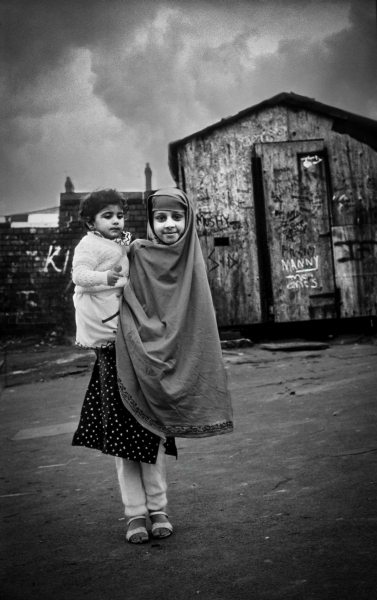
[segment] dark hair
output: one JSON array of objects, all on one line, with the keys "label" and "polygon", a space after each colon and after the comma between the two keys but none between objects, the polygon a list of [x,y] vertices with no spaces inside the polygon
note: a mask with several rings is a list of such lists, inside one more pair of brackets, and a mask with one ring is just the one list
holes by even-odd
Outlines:
[{"label": "dark hair", "polygon": [[126,202],[122,195],[114,189],[100,189],[102,190],[97,190],[83,197],[80,202],[79,211],[79,215],[84,224],[85,227],[88,228],[87,221],[88,218],[93,220],[98,213],[104,208],[109,205],[119,205],[126,214],[128,206],[127,208]]}]

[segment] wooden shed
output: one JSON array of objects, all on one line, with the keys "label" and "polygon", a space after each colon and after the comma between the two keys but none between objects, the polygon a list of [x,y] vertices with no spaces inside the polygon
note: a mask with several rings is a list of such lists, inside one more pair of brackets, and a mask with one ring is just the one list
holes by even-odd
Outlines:
[{"label": "wooden shed", "polygon": [[219,326],[233,326],[269,322],[288,322],[377,315],[377,122],[292,93],[282,93],[274,97],[169,145],[169,166],[177,186],[186,191],[196,202],[198,231],[204,256],[208,266],[209,279]]}]

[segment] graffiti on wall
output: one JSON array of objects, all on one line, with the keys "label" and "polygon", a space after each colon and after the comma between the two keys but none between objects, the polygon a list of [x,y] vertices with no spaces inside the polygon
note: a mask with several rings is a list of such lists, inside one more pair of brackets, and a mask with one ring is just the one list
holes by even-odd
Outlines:
[{"label": "graffiti on wall", "polygon": [[217,206],[221,204],[228,206],[234,201],[233,196],[230,189],[226,187],[225,183],[223,189],[219,190],[214,194],[212,194],[212,199],[209,194],[208,188],[204,188],[200,189],[197,196],[197,200],[198,204],[202,207],[207,208],[211,202]]},{"label": "graffiti on wall", "polygon": [[360,211],[360,207],[368,207],[368,202],[362,193],[358,190],[347,190],[343,193],[338,193],[334,194],[332,198],[332,202],[337,205],[339,212],[350,209],[354,210],[356,206]]},{"label": "graffiti on wall", "polygon": [[317,250],[315,245],[309,244],[302,248],[297,248],[290,246],[292,245],[288,245],[282,244],[281,250],[282,258],[286,259],[288,258],[299,259],[301,260],[307,258],[312,259],[317,254]]},{"label": "graffiti on wall", "polygon": [[205,235],[209,233],[216,233],[227,230],[237,231],[242,228],[242,224],[240,220],[231,219],[231,217],[220,211],[215,212],[217,213],[207,212],[198,212],[196,216],[196,224],[198,235]]},{"label": "graffiti on wall", "polygon": [[[333,194],[332,200],[340,214],[343,212],[350,214],[346,211],[351,211],[354,215],[354,221],[356,224],[371,223],[377,222],[377,204],[370,201],[363,194],[358,191],[351,191],[344,193]],[[375,183],[373,178],[369,178],[367,186],[373,191]]]},{"label": "graffiti on wall", "polygon": [[199,191],[197,199],[198,203],[201,203],[206,204],[204,203],[209,203],[211,199],[209,195],[207,187]]},{"label": "graffiti on wall", "polygon": [[358,177],[353,173],[352,181],[345,184],[346,186],[343,192],[338,192],[333,195],[332,200],[335,203],[339,204],[339,208],[351,206],[355,205],[357,202],[362,203],[367,199],[364,198],[365,188],[368,190],[375,190],[377,186],[376,178],[372,176],[368,176],[365,181],[363,177]]},{"label": "graffiti on wall", "polygon": [[208,259],[210,261],[210,265],[209,271],[212,271],[220,267],[220,265],[230,270],[234,268],[235,266],[239,264],[239,260],[235,253],[227,252],[221,255],[221,256],[217,261],[213,256],[216,249],[212,249],[211,253],[209,254]]},{"label": "graffiti on wall", "polygon": [[355,239],[355,240],[338,241],[334,243],[334,246],[342,248],[342,256],[338,260],[339,263],[348,262],[355,262],[364,260],[364,258],[368,257],[374,254],[374,246],[377,246],[377,240],[359,240]]},{"label": "graffiti on wall", "polygon": [[268,142],[283,141],[286,139],[287,131],[286,122],[279,122],[275,117],[273,125],[272,125],[267,122],[257,123],[261,130],[258,134],[257,131],[254,136],[254,143],[259,142],[263,143]]},{"label": "graffiti on wall", "polygon": [[318,164],[324,160],[316,155],[309,155],[301,158],[301,162],[304,168],[308,169],[314,165]]},{"label": "graffiti on wall", "polygon": [[70,254],[70,250],[62,251],[62,247],[55,244],[50,245],[43,271],[47,273],[50,267],[56,272],[64,274],[66,270]]},{"label": "graffiti on wall", "polygon": [[309,288],[313,289],[318,287],[318,281],[316,277],[319,266],[319,255],[313,255],[312,257],[292,258],[281,259],[282,265],[282,269],[287,281],[287,289],[292,289]]},{"label": "graffiti on wall", "polygon": [[308,223],[307,219],[305,219],[300,211],[296,209],[285,211],[274,209],[274,216],[279,222],[277,226],[277,231],[283,234],[287,241],[293,241],[299,236],[307,231]]},{"label": "graffiti on wall", "polygon": [[37,295],[34,290],[24,290],[18,291],[16,293],[18,297],[18,302],[19,310],[30,310],[38,308]]}]

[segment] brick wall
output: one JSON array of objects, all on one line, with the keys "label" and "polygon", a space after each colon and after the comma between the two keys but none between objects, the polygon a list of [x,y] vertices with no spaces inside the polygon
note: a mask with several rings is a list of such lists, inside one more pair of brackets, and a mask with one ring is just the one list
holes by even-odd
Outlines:
[{"label": "brick wall", "polygon": [[72,313],[70,303],[72,292],[68,292],[67,288],[70,281],[70,272],[73,249],[83,233],[76,228],[62,233],[59,229],[29,228],[13,229],[9,227],[0,227],[0,324],[3,333],[25,331],[37,326],[47,328],[53,328],[58,324],[71,330]]},{"label": "brick wall", "polygon": [[[75,247],[86,231],[78,220],[78,208],[81,194],[75,193],[61,194],[59,228],[11,228],[9,224],[0,224],[0,328],[1,334],[26,333],[36,328],[49,330],[58,329],[60,333],[73,334],[75,329],[74,312],[72,300],[73,286],[71,279],[72,256]],[[139,192],[126,192],[125,196],[129,207],[125,229],[131,232],[134,238],[144,238],[146,233],[146,194]]]},{"label": "brick wall", "polygon": [[[125,229],[131,233],[134,238],[144,238],[146,234],[146,200],[151,192],[144,193],[142,192],[121,192],[129,208],[126,220]],[[79,222],[79,215],[78,215],[80,199],[86,193],[76,193],[73,192],[60,194],[60,210],[59,223],[60,229],[64,230],[73,226]]]}]

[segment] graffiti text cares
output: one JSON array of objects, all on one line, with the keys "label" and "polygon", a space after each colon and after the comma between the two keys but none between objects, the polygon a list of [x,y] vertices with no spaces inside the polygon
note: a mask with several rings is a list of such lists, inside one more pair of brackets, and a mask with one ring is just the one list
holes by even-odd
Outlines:
[{"label": "graffiti text cares", "polygon": [[319,256],[317,255],[310,258],[294,259],[282,259],[282,269],[285,274],[287,282],[287,289],[313,288],[313,289],[318,287],[318,282],[315,276],[319,266]]}]

